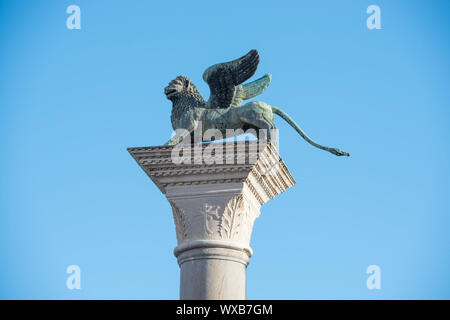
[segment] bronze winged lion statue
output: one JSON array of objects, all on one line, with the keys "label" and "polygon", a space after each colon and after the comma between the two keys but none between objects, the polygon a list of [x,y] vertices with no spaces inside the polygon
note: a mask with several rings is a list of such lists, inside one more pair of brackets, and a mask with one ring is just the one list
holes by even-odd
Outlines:
[{"label": "bronze winged lion statue", "polygon": [[203,74],[204,81],[209,85],[211,94],[208,101],[205,101],[189,78],[183,76],[179,76],[172,80],[164,90],[167,98],[173,102],[171,118],[173,129],[177,132],[174,137],[169,140],[165,145],[175,145],[181,142],[188,135],[193,135],[194,131],[199,128],[201,123],[202,136],[205,131],[211,129],[217,129],[225,136],[230,129],[236,130],[240,129],[244,130],[253,129],[257,137],[261,129],[265,129],[267,140],[271,139],[270,135],[271,129],[276,128],[274,124],[274,114],[280,116],[304,138],[307,142],[316,147],[338,156],[349,156],[349,153],[336,148],[331,148],[321,145],[310,139],[295,121],[281,109],[260,101],[252,101],[241,106],[242,102],[258,95],[265,91],[271,80],[271,75],[267,74],[255,81],[243,84],[255,74],[259,61],[259,55],[257,50],[251,50],[241,58],[228,62],[216,64],[208,68]]}]

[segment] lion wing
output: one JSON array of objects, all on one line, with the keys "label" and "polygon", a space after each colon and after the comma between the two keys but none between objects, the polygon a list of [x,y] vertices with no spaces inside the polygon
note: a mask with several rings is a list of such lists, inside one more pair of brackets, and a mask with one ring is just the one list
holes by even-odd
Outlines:
[{"label": "lion wing", "polygon": [[240,106],[243,101],[250,99],[264,92],[270,84],[272,77],[270,74],[267,74],[262,77],[256,80],[249,83],[237,86],[235,92],[231,105],[234,106]]},{"label": "lion wing", "polygon": [[240,91],[236,87],[250,78],[255,74],[259,61],[259,55],[257,51],[253,49],[241,58],[228,62],[216,64],[208,68],[203,74],[204,81],[209,85],[211,94],[207,104],[208,107],[213,108],[229,108],[233,103],[233,98],[235,97],[236,91]]}]

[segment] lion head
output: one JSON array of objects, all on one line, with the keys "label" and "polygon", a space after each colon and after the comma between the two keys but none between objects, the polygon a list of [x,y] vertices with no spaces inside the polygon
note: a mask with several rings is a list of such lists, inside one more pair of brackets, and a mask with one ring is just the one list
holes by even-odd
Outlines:
[{"label": "lion head", "polygon": [[199,93],[195,86],[191,81],[190,79],[184,76],[179,76],[170,82],[168,86],[164,88],[164,91],[168,100],[175,100],[181,96],[186,95],[195,96],[199,95]]}]

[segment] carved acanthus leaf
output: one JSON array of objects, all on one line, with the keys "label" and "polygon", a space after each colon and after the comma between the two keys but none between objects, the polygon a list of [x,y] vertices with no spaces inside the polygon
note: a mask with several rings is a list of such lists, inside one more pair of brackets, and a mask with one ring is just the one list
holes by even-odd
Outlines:
[{"label": "carved acanthus leaf", "polygon": [[239,230],[243,220],[244,216],[244,202],[243,195],[239,194],[231,199],[226,206],[224,211],[220,218],[219,227],[219,232],[222,238],[231,239],[239,234]]},{"label": "carved acanthus leaf", "polygon": [[180,243],[184,241],[184,240],[188,238],[189,226],[186,219],[185,214],[171,201],[169,201],[171,205],[176,229],[176,234],[178,243]]}]

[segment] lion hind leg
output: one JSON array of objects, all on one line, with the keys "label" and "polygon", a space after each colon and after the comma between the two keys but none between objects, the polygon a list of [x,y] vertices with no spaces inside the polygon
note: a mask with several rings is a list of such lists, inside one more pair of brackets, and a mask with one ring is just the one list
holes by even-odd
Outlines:
[{"label": "lion hind leg", "polygon": [[238,109],[238,115],[241,121],[249,126],[256,129],[256,135],[258,139],[266,139],[270,141],[272,137],[272,133],[271,130],[276,129],[273,119],[273,115],[270,109],[265,106],[270,106],[262,102],[255,101],[246,104]]}]

